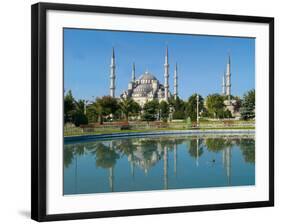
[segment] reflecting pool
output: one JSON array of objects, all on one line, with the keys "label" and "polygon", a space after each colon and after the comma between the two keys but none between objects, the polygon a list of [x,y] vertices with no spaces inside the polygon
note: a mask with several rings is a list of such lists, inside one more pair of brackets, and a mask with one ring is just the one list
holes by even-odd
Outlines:
[{"label": "reflecting pool", "polygon": [[254,135],[249,136],[208,136],[162,135],[164,136],[136,137],[118,138],[72,143],[65,143],[64,148],[64,195],[113,192],[138,191],[172,189],[213,187],[255,185],[255,142]]}]

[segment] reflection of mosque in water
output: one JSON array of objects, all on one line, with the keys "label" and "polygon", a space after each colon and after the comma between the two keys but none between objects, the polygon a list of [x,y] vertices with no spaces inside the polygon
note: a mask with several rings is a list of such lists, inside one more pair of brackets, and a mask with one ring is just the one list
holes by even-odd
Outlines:
[{"label": "reflection of mosque in water", "polygon": [[[109,146],[110,151],[115,151],[122,155],[126,153],[131,169],[131,174],[134,178],[135,172],[135,167],[139,168],[147,175],[148,171],[162,159],[163,159],[163,188],[168,190],[168,151],[171,151],[173,148],[174,158],[174,173],[176,176],[177,168],[177,144],[178,144],[184,141],[175,141],[171,145],[171,143],[164,145],[167,141],[162,141],[158,139],[153,139],[149,140],[146,138],[141,138],[134,140],[128,139],[125,144],[123,139],[120,141],[116,140],[114,141],[110,141],[105,144]],[[111,192],[115,191],[114,190],[114,165],[109,168],[108,178],[109,180],[109,187]]]},{"label": "reflection of mosque in water", "polygon": [[[200,167],[200,158],[204,152],[204,148],[211,152],[221,152],[221,156],[222,162],[217,161],[214,159],[208,162],[210,166],[214,166],[218,163],[222,165],[226,175],[226,181],[227,185],[231,185],[232,167],[232,146],[235,144],[242,144],[240,139],[228,137],[222,138],[201,138],[197,136],[190,138],[165,137],[149,138],[119,139],[100,142],[100,141],[83,144],[84,146],[79,148],[79,144],[75,147],[71,146],[74,151],[73,156],[75,157],[87,152],[96,156],[96,166],[101,168],[108,169],[108,180],[110,191],[114,192],[114,170],[117,160],[125,155],[129,163],[131,171],[130,172],[132,177],[134,178],[136,166],[146,174],[159,162],[163,159],[163,189],[169,189],[169,175],[172,175],[168,171],[170,161],[173,164],[173,176],[177,176],[177,169],[178,157],[177,153],[179,144],[185,144],[189,155],[194,158],[196,167]],[[251,160],[242,152],[246,163]],[[66,155],[64,156],[65,162],[64,161],[66,167],[69,162]],[[169,161],[169,154],[173,154],[173,157]]]}]

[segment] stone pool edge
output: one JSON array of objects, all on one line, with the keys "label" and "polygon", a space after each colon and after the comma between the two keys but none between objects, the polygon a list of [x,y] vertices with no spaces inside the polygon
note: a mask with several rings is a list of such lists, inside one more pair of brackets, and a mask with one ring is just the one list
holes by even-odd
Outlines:
[{"label": "stone pool edge", "polygon": [[161,135],[174,134],[172,135],[179,134],[188,134],[192,135],[197,134],[255,134],[255,130],[253,129],[245,129],[241,130],[233,129],[226,129],[228,130],[223,129],[219,129],[217,130],[174,130],[162,131],[146,132],[126,133],[119,133],[105,134],[89,135],[69,136],[65,136],[64,138],[64,142],[80,141],[87,140],[94,140],[111,138],[124,137],[135,137],[144,136]]}]

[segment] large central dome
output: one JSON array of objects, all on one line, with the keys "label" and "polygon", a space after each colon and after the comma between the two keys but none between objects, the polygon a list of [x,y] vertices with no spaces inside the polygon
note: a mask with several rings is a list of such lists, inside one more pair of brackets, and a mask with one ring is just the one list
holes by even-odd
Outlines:
[{"label": "large central dome", "polygon": [[[135,79],[135,71],[133,66],[132,76],[132,80],[128,85],[128,91],[124,91],[122,95],[121,94],[121,98],[131,98],[137,102],[140,106],[144,106],[146,102],[150,101],[155,99],[159,101],[165,100],[165,94],[166,94],[164,85],[162,85],[156,77],[151,73],[147,71],[139,76],[138,79]],[[169,96],[170,98],[170,93],[168,89],[167,94],[167,100]]]},{"label": "large central dome", "polygon": [[140,83],[144,83],[140,80],[152,80],[150,81],[154,80],[158,80],[157,79],[155,76],[148,72],[146,72],[140,76],[138,80],[139,80],[142,82]]},{"label": "large central dome", "polygon": [[140,76],[136,81],[136,83],[135,87],[132,92],[133,96],[136,97],[145,97],[149,94],[154,94],[153,91],[153,83],[158,83],[158,81],[156,77],[150,73],[148,72],[146,72]]}]

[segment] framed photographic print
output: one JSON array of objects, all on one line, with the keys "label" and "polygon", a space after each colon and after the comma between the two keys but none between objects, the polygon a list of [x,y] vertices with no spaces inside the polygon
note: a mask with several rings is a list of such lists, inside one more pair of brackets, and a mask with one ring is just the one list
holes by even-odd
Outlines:
[{"label": "framed photographic print", "polygon": [[45,3],[39,3],[32,6],[32,219],[43,221],[137,215],[269,206],[274,206],[274,18],[143,9]]}]

